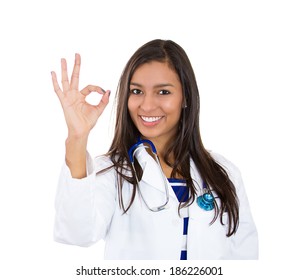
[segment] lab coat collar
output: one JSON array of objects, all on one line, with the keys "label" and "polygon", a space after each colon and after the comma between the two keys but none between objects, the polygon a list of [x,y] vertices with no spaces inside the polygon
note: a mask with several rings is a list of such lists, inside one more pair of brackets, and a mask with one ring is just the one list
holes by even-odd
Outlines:
[{"label": "lab coat collar", "polygon": [[[149,154],[145,147],[137,150],[135,155],[143,171],[142,181],[148,185],[162,192],[165,192],[164,180],[161,176],[165,176],[160,170],[155,160]],[[190,167],[191,177],[193,181],[197,194],[200,195],[202,187],[202,180],[193,160],[191,158],[190,163]],[[166,177],[170,197],[177,199],[175,194]]]},{"label": "lab coat collar", "polygon": [[143,171],[142,179],[141,180],[149,186],[150,186],[161,192],[165,193],[165,180],[162,178],[165,178],[166,180],[169,193],[169,196],[177,200],[176,196],[173,190],[163,172],[160,169],[158,165],[154,159],[147,151],[145,147],[144,147],[137,150],[135,156]]}]

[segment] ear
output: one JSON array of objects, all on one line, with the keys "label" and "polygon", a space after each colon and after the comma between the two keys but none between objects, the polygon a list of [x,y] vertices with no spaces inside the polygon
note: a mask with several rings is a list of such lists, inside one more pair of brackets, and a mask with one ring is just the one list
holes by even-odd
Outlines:
[{"label": "ear", "polygon": [[186,96],[183,95],[182,108],[183,109],[187,108],[188,107],[187,104]]}]

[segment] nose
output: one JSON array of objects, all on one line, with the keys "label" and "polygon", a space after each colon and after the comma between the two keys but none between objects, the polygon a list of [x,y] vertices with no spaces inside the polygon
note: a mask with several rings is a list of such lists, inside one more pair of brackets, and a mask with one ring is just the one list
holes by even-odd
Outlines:
[{"label": "nose", "polygon": [[140,108],[145,112],[149,112],[155,109],[157,106],[156,98],[155,98],[154,94],[144,94],[142,100],[140,104]]}]

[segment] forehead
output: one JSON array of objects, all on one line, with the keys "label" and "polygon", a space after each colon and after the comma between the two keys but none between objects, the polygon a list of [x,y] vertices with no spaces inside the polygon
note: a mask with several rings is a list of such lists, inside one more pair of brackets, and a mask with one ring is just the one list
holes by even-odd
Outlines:
[{"label": "forehead", "polygon": [[139,66],[135,71],[131,79],[131,83],[139,83],[144,84],[142,83],[150,84],[171,82],[174,83],[180,83],[179,77],[178,76],[174,69],[170,67],[168,63],[166,62],[150,61],[152,62],[145,63]]}]

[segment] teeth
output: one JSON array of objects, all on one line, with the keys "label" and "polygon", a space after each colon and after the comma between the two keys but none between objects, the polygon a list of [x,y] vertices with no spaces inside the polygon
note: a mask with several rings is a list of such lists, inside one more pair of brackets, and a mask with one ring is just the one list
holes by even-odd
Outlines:
[{"label": "teeth", "polygon": [[146,122],[154,122],[159,120],[163,117],[149,117],[141,116],[142,120]]}]

